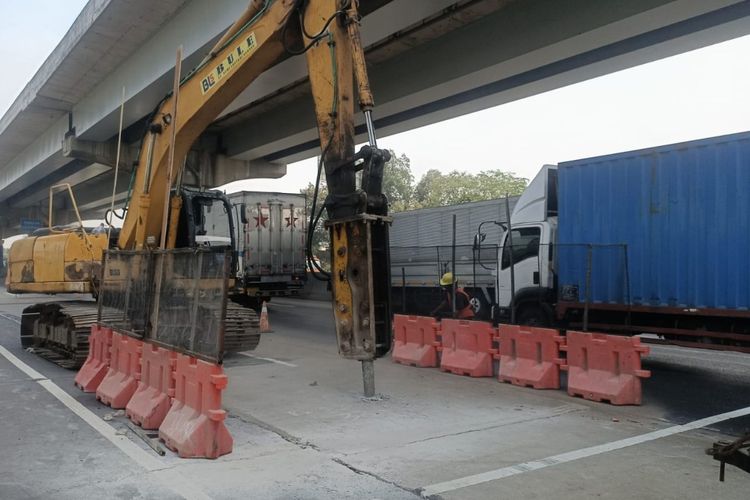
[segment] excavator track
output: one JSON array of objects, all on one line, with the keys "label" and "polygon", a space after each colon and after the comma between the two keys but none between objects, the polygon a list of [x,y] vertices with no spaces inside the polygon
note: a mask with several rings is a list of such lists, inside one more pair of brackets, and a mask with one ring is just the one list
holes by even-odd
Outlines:
[{"label": "excavator track", "polygon": [[258,346],[260,339],[260,321],[258,315],[253,309],[247,308],[228,302],[225,320],[224,347],[225,352],[230,353],[253,350]]},{"label": "excavator track", "polygon": [[[21,322],[21,347],[32,349],[34,353],[66,369],[79,369],[88,357],[89,346],[88,340],[91,327],[98,319],[98,305],[91,301],[70,301],[70,302],[36,304],[24,309]],[[224,350],[229,353],[254,350],[260,342],[259,317],[254,310],[228,303],[225,324]],[[102,319],[105,323],[120,312],[108,313],[104,310]]]},{"label": "excavator track", "polygon": [[70,301],[70,302],[36,304],[24,309],[21,322],[21,343],[24,348],[32,348],[35,353],[67,369],[77,369],[83,364],[88,354],[89,346],[88,341],[91,325],[97,322],[98,311],[97,304],[91,301]]}]

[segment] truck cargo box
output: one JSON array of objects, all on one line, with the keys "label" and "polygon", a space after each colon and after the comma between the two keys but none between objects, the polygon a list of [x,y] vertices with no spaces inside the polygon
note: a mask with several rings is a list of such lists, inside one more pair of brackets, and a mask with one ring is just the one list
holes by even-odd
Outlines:
[{"label": "truck cargo box", "polygon": [[[403,278],[409,286],[420,286],[437,287],[442,274],[451,269],[453,215],[456,215],[456,273],[462,285],[494,287],[497,246],[504,230],[489,221],[507,222],[505,198],[496,199],[393,213],[393,221],[390,231],[391,263],[391,277],[393,286],[401,286]],[[475,235],[482,222],[488,222],[481,227],[485,237],[481,251],[473,254],[472,247]],[[511,212],[515,206],[519,196],[512,196],[509,201]]]},{"label": "truck cargo box", "polygon": [[240,234],[238,238],[240,267],[247,281],[262,284],[283,283],[287,282],[299,288],[302,284],[300,280],[305,276],[306,203],[304,195],[291,193],[259,192],[241,191],[228,196],[236,210],[240,210],[244,207],[246,224],[238,224]]},{"label": "truck cargo box", "polygon": [[750,252],[750,132],[562,163],[559,164],[559,218],[557,254],[557,274],[561,301],[665,308],[743,310],[750,308],[750,266],[746,263]]},{"label": "truck cargo box", "polygon": [[[393,218],[390,234],[392,301],[393,310],[401,313],[427,315],[443,298],[439,283],[441,276],[452,269],[453,247],[453,216],[456,216],[455,272],[459,285],[467,291],[474,300],[477,318],[488,319],[492,305],[495,301],[495,291],[498,247],[503,231],[500,226],[491,222],[506,223],[506,199],[502,198],[440,207],[419,209],[392,214]],[[480,227],[485,237],[480,248],[473,248],[474,239]],[[517,195],[509,198],[511,212],[518,199]]]}]

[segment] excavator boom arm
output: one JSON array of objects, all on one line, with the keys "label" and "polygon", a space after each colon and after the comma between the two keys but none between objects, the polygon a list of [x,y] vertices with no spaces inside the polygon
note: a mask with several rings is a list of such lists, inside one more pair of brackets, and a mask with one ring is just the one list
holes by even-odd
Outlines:
[{"label": "excavator boom arm", "polygon": [[[253,0],[246,11],[213,48],[201,64],[180,82],[178,96],[172,95],[163,100],[153,115],[142,143],[131,201],[117,244],[122,249],[138,249],[155,246],[160,239],[167,194],[181,176],[184,160],[192,144],[209,124],[246,88],[260,75],[290,55],[306,54],[329,195],[324,207],[328,211],[332,264],[331,274],[339,353],[348,358],[370,360],[387,352],[390,347],[389,264],[387,202],[382,192],[383,167],[389,153],[377,149],[371,115],[373,105],[360,38],[357,0]],[[354,111],[355,97],[364,113],[370,143],[355,154]],[[167,242],[175,242],[176,218],[181,201],[175,198],[170,201],[171,213]],[[170,148],[174,159],[174,172],[168,173]],[[357,189],[357,175],[362,178]]]},{"label": "excavator boom arm", "polygon": [[[294,0],[268,0],[264,2],[253,1],[237,23],[232,27],[202,63],[181,81],[176,116],[172,116],[174,95],[166,97],[153,114],[147,131],[142,141],[132,196],[118,241],[118,246],[123,249],[139,249],[147,246],[148,241],[159,242],[168,180],[168,163],[170,148],[174,148],[175,165],[171,178],[173,185],[180,176],[184,159],[193,143],[211,122],[256,78],[286,56],[281,37],[284,26],[294,10]],[[174,131],[174,143],[170,140]],[[247,21],[238,26],[243,19]]]}]

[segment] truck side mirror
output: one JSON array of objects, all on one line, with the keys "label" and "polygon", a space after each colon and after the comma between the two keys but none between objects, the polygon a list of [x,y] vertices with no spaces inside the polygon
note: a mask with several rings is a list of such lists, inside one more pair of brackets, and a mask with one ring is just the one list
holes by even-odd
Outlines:
[{"label": "truck side mirror", "polygon": [[246,204],[244,203],[239,204],[240,220],[243,224],[247,224],[248,222],[246,211]]},{"label": "truck side mirror", "polygon": [[487,234],[483,233],[478,233],[474,235],[473,245],[473,249],[476,250],[480,248],[481,243],[485,240]]}]

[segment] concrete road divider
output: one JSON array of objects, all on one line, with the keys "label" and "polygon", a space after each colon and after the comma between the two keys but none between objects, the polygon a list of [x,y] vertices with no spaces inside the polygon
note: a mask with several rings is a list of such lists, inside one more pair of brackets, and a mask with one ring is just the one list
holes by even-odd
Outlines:
[{"label": "concrete road divider", "polygon": [[437,349],[440,345],[437,339],[439,324],[433,317],[397,315],[393,318],[394,344],[392,352],[392,360],[397,363],[419,367],[438,367]]},{"label": "concrete road divider", "polygon": [[175,387],[174,373],[177,353],[167,349],[145,342],[143,346],[141,358],[141,377],[136,390],[126,407],[126,415],[135,423],[146,429],[158,429],[169,411]]},{"label": "concrete road divider", "polygon": [[562,367],[568,371],[567,394],[595,401],[607,401],[615,405],[640,405],[642,400],[641,378],[651,377],[650,371],[641,369],[641,357],[649,353],[649,347],[641,345],[640,338],[570,331],[566,335],[566,345],[561,348],[567,352],[567,366]]},{"label": "concrete road divider", "polygon": [[140,360],[143,345],[143,341],[113,332],[112,338],[110,368],[96,390],[96,398],[115,409],[124,409],[135,391],[140,377]]},{"label": "concrete road divider", "polygon": [[500,362],[498,380],[520,386],[528,386],[538,389],[560,389],[560,366],[563,362],[560,347],[565,339],[554,329],[502,324],[499,327],[499,356]]},{"label": "concrete road divider", "polygon": [[184,354],[177,354],[174,374],[175,380],[174,398],[171,407],[159,429],[159,436],[171,450],[177,452],[180,457],[189,458],[216,458],[232,451],[233,441],[225,425],[226,411],[221,408],[221,392],[226,388],[228,380],[221,365],[205,362]]},{"label": "concrete road divider", "polygon": [[475,321],[446,319],[441,321],[440,327],[441,345],[439,349],[441,353],[440,369],[447,372],[475,377],[488,377],[493,375],[493,356],[496,352],[493,347],[493,341],[496,331],[490,323]]},{"label": "concrete road divider", "polygon": [[95,392],[107,373],[110,363],[110,353],[113,331],[109,328],[95,324],[92,325],[89,337],[89,352],[86,360],[84,364],[77,373],[74,381],[75,385],[85,392]]}]

